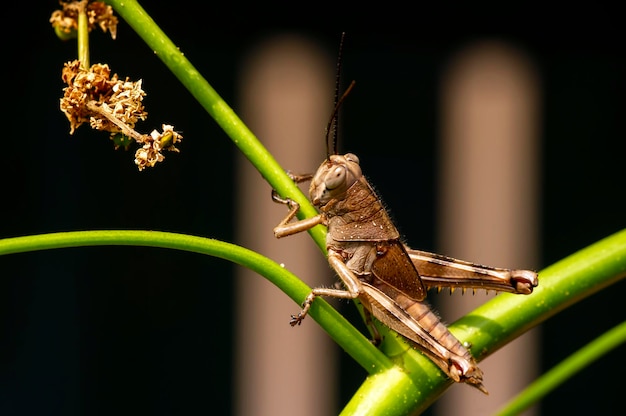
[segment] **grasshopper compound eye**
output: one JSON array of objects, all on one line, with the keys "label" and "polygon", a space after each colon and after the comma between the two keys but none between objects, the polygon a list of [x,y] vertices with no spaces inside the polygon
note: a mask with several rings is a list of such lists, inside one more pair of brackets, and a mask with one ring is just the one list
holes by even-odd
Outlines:
[{"label": "grasshopper compound eye", "polygon": [[324,182],[327,189],[332,191],[340,187],[345,184],[346,180],[346,171],[345,167],[341,166],[337,166],[327,174]]}]

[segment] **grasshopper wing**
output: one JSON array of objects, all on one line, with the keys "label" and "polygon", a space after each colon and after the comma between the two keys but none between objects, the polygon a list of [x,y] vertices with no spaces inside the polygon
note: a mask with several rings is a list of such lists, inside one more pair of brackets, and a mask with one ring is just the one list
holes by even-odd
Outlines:
[{"label": "grasshopper wing", "polygon": [[403,245],[397,240],[389,240],[376,244],[376,258],[372,264],[372,272],[374,276],[397,290],[413,300],[418,301],[425,299],[426,295],[426,289],[415,266],[411,260]]}]

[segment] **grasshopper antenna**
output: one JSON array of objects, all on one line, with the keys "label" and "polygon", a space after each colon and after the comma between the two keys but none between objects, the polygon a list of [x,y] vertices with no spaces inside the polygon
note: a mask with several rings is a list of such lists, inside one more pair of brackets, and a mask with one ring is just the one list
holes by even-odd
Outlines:
[{"label": "grasshopper antenna", "polygon": [[337,61],[336,80],[334,102],[334,109],[326,128],[326,136],[327,160],[331,154],[331,150],[329,140],[332,131],[332,154],[337,154],[337,136],[338,112],[341,105],[349,93],[355,85],[355,81],[352,81],[344,93],[339,97],[340,84],[341,78],[341,60],[343,53],[343,45],[345,36],[345,32],[342,32],[340,41],[338,57]]}]

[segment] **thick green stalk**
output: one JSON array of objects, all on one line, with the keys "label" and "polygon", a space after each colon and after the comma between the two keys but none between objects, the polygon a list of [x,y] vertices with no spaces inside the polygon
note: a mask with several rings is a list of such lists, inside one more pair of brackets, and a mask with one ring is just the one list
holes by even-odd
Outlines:
[{"label": "thick green stalk", "polygon": [[[540,271],[539,276],[539,285],[531,295],[525,296],[504,293],[487,302],[449,326],[450,331],[460,340],[472,344],[472,353],[479,362],[523,333],[569,306],[626,277],[626,229],[595,243]],[[386,385],[379,382],[382,378],[369,377],[357,392],[342,414],[349,415],[402,415],[422,412],[445,391],[452,381],[443,377],[439,369],[424,356],[413,351],[403,351],[395,344],[385,349],[383,343],[383,351],[405,368],[412,379],[410,383],[420,387],[409,394],[403,394],[410,390],[409,382],[395,383],[394,388],[403,393],[402,402],[398,403],[398,396],[391,392],[385,397],[381,392],[386,390]],[[369,395],[386,398],[376,401],[368,400]],[[489,390],[488,374],[484,383]]]}]

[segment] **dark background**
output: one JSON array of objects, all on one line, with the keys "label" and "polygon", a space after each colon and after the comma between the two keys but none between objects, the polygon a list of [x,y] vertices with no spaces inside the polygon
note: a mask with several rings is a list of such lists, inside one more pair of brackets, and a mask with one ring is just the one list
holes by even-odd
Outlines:
[{"label": "dark background", "polygon": [[[431,250],[434,244],[437,116],[437,91],[442,69],[452,53],[476,39],[497,37],[518,46],[535,61],[543,87],[541,267],[546,266],[626,226],[625,158],[626,66],[623,16],[614,8],[595,3],[579,8],[553,8],[525,3],[507,3],[505,8],[419,5],[404,9],[387,2],[349,7],[332,2],[241,5],[182,3],[145,2],[144,7],[227,102],[236,109],[234,80],[245,52],[266,36],[290,30],[310,36],[335,53],[340,31],[348,31],[344,59],[344,78],[359,81],[342,113],[343,149],[358,153],[367,172],[412,246]],[[97,247],[13,255],[0,258],[0,414],[132,414],[231,413],[232,266],[223,260],[164,250],[122,247]],[[5,32],[3,123],[1,162],[0,237],[89,229],[157,229],[233,240],[234,145],[125,23],[120,23],[117,42],[97,31],[92,34],[91,62],[107,62],[117,74],[143,80],[149,119],[141,125],[148,131],[166,121],[183,130],[182,152],[153,169],[138,173],[131,152],[114,151],[107,135],[82,127],[71,137],[68,122],[57,108],[63,85],[59,76],[63,63],[76,57],[75,43],[58,41],[47,21],[57,2],[46,0],[15,16]],[[546,369],[624,319],[623,297],[626,286],[622,282],[559,314],[543,325],[542,361]],[[540,403],[545,414],[610,414],[622,404],[620,378],[626,369],[623,346],[592,365]],[[420,207],[406,203],[408,180],[420,181]],[[364,374],[348,366],[344,385],[357,386]],[[419,144],[402,142],[406,131],[422,140]]]}]

